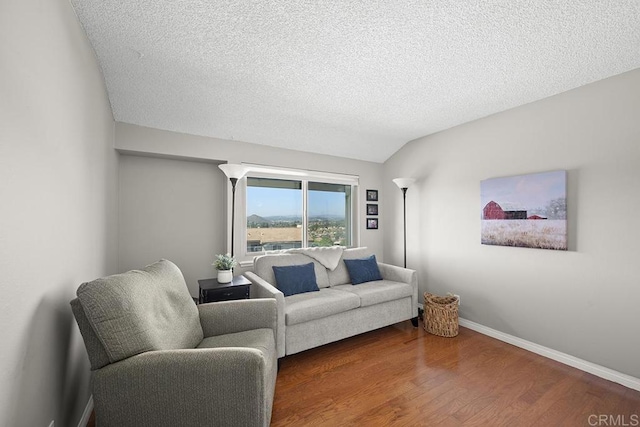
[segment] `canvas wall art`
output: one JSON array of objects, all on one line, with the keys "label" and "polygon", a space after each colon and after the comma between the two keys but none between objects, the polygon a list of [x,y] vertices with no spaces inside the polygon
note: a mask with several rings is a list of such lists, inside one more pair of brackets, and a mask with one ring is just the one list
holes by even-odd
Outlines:
[{"label": "canvas wall art", "polygon": [[481,181],[481,244],[561,250],[567,250],[566,182],[566,170],[489,179]]}]

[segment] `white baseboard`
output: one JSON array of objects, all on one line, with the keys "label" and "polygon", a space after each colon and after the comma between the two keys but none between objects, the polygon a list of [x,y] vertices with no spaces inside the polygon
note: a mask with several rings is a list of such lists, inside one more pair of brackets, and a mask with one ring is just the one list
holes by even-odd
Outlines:
[{"label": "white baseboard", "polygon": [[88,401],[80,421],[78,425],[78,427],[86,427],[89,421],[91,414],[93,410],[94,404],[92,395],[91,395]]},{"label": "white baseboard", "polygon": [[629,388],[640,391],[640,379],[616,371],[575,357],[547,347],[542,346],[520,338],[501,332],[477,323],[461,318],[459,318],[459,325],[473,330],[480,333],[521,348],[578,369],[587,372],[604,379],[617,383]]}]

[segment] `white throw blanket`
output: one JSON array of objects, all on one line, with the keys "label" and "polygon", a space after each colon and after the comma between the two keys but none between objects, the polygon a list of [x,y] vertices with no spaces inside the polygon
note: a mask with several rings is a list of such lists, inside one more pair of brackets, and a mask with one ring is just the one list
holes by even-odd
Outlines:
[{"label": "white throw blanket", "polygon": [[325,267],[332,271],[335,270],[338,265],[345,247],[339,246],[332,246],[330,247],[323,247],[303,248],[291,249],[287,252],[294,253],[298,253],[303,254],[321,263]]}]

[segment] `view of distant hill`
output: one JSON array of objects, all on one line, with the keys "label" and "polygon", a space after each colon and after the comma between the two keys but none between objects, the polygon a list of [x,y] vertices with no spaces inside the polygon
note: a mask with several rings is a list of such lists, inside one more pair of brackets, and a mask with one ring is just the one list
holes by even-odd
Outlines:
[{"label": "view of distant hill", "polygon": [[270,220],[255,214],[253,214],[248,217],[247,218],[247,223],[268,223],[272,222]]},{"label": "view of distant hill", "polygon": [[[254,214],[247,217],[247,250],[251,252],[298,247],[302,244],[303,222],[301,216],[262,216]],[[319,246],[348,245],[349,240],[347,236],[346,223],[344,216],[334,215],[326,215],[322,216],[310,216],[307,226],[306,237],[310,246]]]},{"label": "view of distant hill", "polygon": [[[262,223],[281,222],[288,221],[293,222],[302,220],[300,216],[291,215],[287,216],[272,216],[264,217],[254,214],[247,217],[247,223]],[[309,219],[312,220],[334,220],[332,221],[344,220],[344,216],[336,215],[318,215],[316,216],[310,216]]]}]

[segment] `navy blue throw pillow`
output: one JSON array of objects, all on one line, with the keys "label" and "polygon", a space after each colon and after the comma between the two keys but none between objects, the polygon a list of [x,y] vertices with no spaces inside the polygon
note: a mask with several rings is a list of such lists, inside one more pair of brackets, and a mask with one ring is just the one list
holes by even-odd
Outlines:
[{"label": "navy blue throw pillow", "polygon": [[310,263],[302,265],[282,266],[273,266],[272,268],[274,272],[276,281],[276,287],[283,292],[284,296],[288,296],[308,292],[319,291],[319,290],[316,280],[315,272],[313,263]]},{"label": "navy blue throw pillow", "polygon": [[383,280],[374,254],[369,257],[360,259],[344,259],[352,284],[355,285],[372,281]]}]

